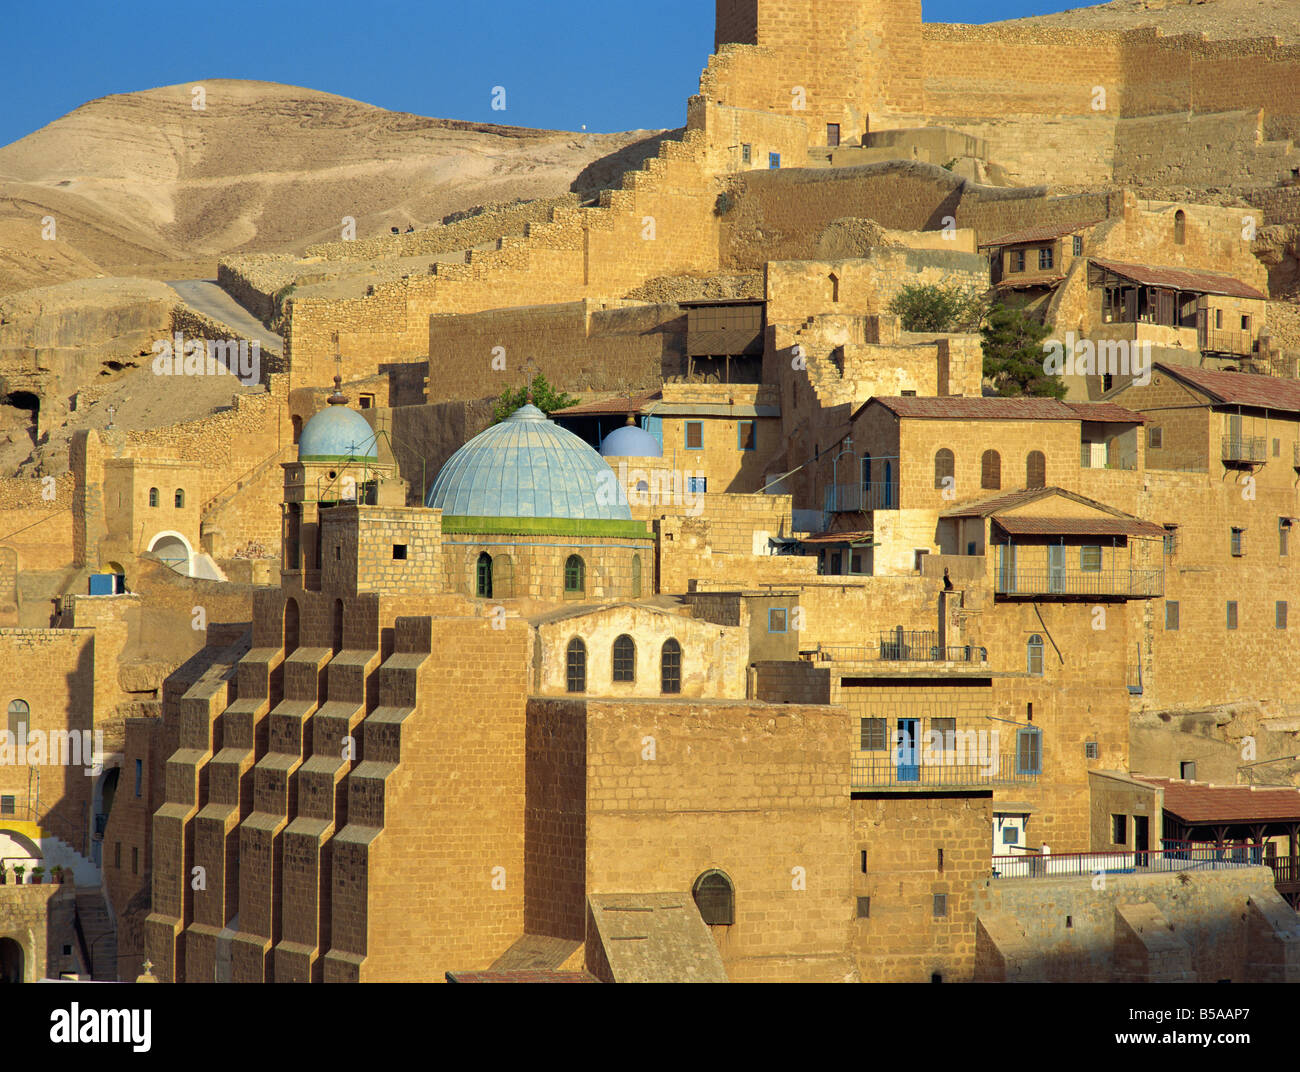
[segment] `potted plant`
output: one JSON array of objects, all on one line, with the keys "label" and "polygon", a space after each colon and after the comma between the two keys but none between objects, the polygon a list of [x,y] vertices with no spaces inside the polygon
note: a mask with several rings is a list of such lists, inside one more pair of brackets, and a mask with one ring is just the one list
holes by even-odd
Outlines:
[{"label": "potted plant", "polygon": [[64,868],[60,865],[54,865],[51,869],[51,879],[54,884],[63,884],[65,880],[65,873]]},{"label": "potted plant", "polygon": [[43,884],[45,869],[41,866],[37,866],[32,869],[32,884]]},{"label": "potted plant", "polygon": [[15,865],[14,870],[16,884],[23,885],[26,868],[25,865]]}]

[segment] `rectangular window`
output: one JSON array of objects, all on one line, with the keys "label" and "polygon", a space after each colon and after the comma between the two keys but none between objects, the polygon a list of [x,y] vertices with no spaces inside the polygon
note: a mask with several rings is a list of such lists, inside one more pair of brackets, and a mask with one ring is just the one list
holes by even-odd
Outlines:
[{"label": "rectangular window", "polygon": [[1277,629],[1284,630],[1288,628],[1288,615],[1289,607],[1287,601],[1277,601],[1275,604],[1275,625]]},{"label": "rectangular window", "polygon": [[14,815],[16,812],[16,800],[15,795],[0,795],[0,814],[7,815]]},{"label": "rectangular window", "polygon": [[141,759],[136,759],[134,767],[135,774],[134,779],[134,794],[136,798],[140,798],[142,794],[143,764]]},{"label": "rectangular window", "polygon": [[769,169],[773,170],[777,170],[781,168],[781,153],[771,152],[769,155]]},{"label": "rectangular window", "polygon": [[1223,325],[1223,313],[1222,309],[1215,309],[1215,329],[1222,329]]},{"label": "rectangular window", "polygon": [[787,626],[787,612],[785,608],[769,608],[768,633],[785,633],[788,631]]},{"label": "rectangular window", "polygon": [[1164,551],[1165,555],[1174,555],[1177,549],[1177,534],[1178,526],[1173,524],[1165,524],[1164,547]]},{"label": "rectangular window", "polygon": [[686,481],[688,493],[694,495],[707,494],[707,478],[703,477],[688,477]]},{"label": "rectangular window", "polygon": [[946,918],[948,914],[947,898],[947,894],[933,894],[933,918]]},{"label": "rectangular window", "polygon": [[1102,568],[1102,548],[1098,546],[1085,546],[1080,549],[1080,568],[1082,572],[1100,572]]},{"label": "rectangular window", "polygon": [[1002,832],[1002,842],[1004,846],[1009,845],[1014,846],[1018,844],[1018,827],[1012,826],[1006,826]]},{"label": "rectangular window", "polygon": [[1017,273],[1025,271],[1026,255],[1024,250],[1015,250],[1010,252],[1010,272]]},{"label": "rectangular window", "polygon": [[856,898],[857,905],[856,914],[858,919],[868,919],[870,916],[870,897],[865,896]]},{"label": "rectangular window", "polygon": [[832,148],[837,147],[841,144],[841,128],[839,124],[827,124],[827,146]]},{"label": "rectangular window", "polygon": [[1079,235],[1072,236],[1072,254],[1077,257],[1083,255],[1083,237]]},{"label": "rectangular window", "polygon": [[1196,763],[1193,761],[1184,761],[1180,763],[1180,779],[1188,781],[1194,781],[1196,777]]},{"label": "rectangular window", "polygon": [[1279,438],[1274,438],[1272,442],[1272,451],[1273,457],[1280,457],[1281,451],[1281,444]]},{"label": "rectangular window", "polygon": [[689,421],[685,423],[685,445],[686,449],[695,450],[703,449],[703,422],[697,421]]},{"label": "rectangular window", "polygon": [[1235,601],[1228,601],[1226,605],[1226,627],[1230,630],[1236,630],[1238,627],[1238,603]]},{"label": "rectangular window", "polygon": [[740,421],[737,426],[738,434],[738,449],[742,451],[756,451],[756,434],[754,421]]},{"label": "rectangular window", "polygon": [[1019,729],[1017,733],[1017,774],[1024,775],[1037,775],[1041,773],[1041,731],[1034,729]]},{"label": "rectangular window", "polygon": [[1241,315],[1241,330],[1245,332],[1249,332],[1251,327],[1251,319],[1249,315]]},{"label": "rectangular window", "polygon": [[1244,554],[1244,529],[1235,527],[1231,528],[1230,549],[1233,557],[1242,557]]},{"label": "rectangular window", "polygon": [[1039,249],[1038,266],[1040,270],[1051,270],[1054,265],[1054,250],[1050,247]]},{"label": "rectangular window", "polygon": [[1178,601],[1166,601],[1165,608],[1165,627],[1166,631],[1178,631],[1180,622],[1180,607]]},{"label": "rectangular window", "polygon": [[937,717],[931,719],[931,747],[937,751],[951,751],[956,749],[956,719],[951,717]]},{"label": "rectangular window", "polygon": [[749,164],[752,162],[752,145],[747,143],[741,145],[742,159],[742,163]]},{"label": "rectangular window", "polygon": [[924,560],[930,553],[929,549],[914,549],[914,570],[919,573],[923,571],[923,564]]},{"label": "rectangular window", "polygon": [[359,401],[360,408],[367,409],[375,407],[376,397],[374,394],[360,394]]},{"label": "rectangular window", "polygon": [[1161,426],[1152,426],[1147,428],[1147,445],[1149,449],[1162,449],[1163,443],[1163,431]]},{"label": "rectangular window", "polygon": [[403,561],[407,560],[408,554],[408,550],[407,545],[394,544],[392,548],[392,557],[394,561]]},{"label": "rectangular window", "polygon": [[887,749],[886,728],[886,720],[882,718],[860,718],[860,751],[883,751]]},{"label": "rectangular window", "polygon": [[1112,814],[1112,844],[1127,846],[1128,841],[1127,830],[1127,815],[1119,814]]},{"label": "rectangular window", "polygon": [[1098,742],[1094,741],[1085,741],[1085,758],[1092,760],[1099,759],[1100,752]]}]

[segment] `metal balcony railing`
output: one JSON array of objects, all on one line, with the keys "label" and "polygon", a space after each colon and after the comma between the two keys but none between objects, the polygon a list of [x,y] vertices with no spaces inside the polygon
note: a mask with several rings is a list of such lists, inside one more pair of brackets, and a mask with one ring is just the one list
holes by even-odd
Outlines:
[{"label": "metal balcony railing", "polygon": [[1145,569],[1117,569],[1094,571],[1046,568],[1030,569],[1018,567],[1012,570],[998,569],[995,580],[997,594],[1007,596],[1027,596],[1157,598],[1163,594],[1163,570]]},{"label": "metal balcony railing", "polygon": [[1045,854],[1032,850],[1013,855],[993,856],[992,861],[992,878],[1085,877],[1097,874],[1151,873],[1202,870],[1219,870],[1263,865],[1267,862],[1260,846],[1229,846],[1219,847],[1166,841],[1164,849],[1104,852]]},{"label": "metal balcony railing", "polygon": [[1239,355],[1250,355],[1258,348],[1255,339],[1250,331],[1229,330],[1210,328],[1202,328],[1199,334],[1198,344],[1200,350],[1215,353]]},{"label": "metal balcony railing", "polygon": [[1267,442],[1264,436],[1240,436],[1224,435],[1222,442],[1222,460],[1231,463],[1253,464],[1262,463],[1267,460]]},{"label": "metal balcony railing", "polygon": [[877,510],[898,510],[898,486],[893,482],[874,481],[869,483],[832,485],[826,488],[827,510],[834,513],[851,512],[861,512]]},{"label": "metal balcony railing", "polygon": [[956,751],[941,753],[918,749],[912,750],[888,749],[877,756],[855,757],[851,760],[851,782],[853,790],[888,788],[965,787],[976,786],[1007,785],[1031,786],[1037,783],[1039,773],[1020,770],[1015,755],[1010,754],[994,756],[985,761],[957,762],[962,756]]},{"label": "metal balcony railing", "polygon": [[982,663],[987,661],[987,648],[971,645],[938,645],[936,634],[908,633],[901,641],[895,632],[881,634],[881,639],[877,645],[818,645],[814,661],[853,663],[885,661],[896,662],[933,662]]}]

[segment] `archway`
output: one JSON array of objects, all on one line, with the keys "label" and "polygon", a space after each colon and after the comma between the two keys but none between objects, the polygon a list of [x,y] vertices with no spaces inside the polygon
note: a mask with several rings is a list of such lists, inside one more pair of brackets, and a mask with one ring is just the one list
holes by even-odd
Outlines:
[{"label": "archway", "polygon": [[120,775],[120,768],[115,766],[104,770],[96,781],[92,796],[92,860],[97,866],[102,866],[102,852],[103,840],[116,792]]},{"label": "archway", "polygon": [[297,601],[290,597],[285,604],[283,620],[283,643],[284,653],[286,657],[298,649],[300,641],[300,611]]},{"label": "archway", "polygon": [[23,948],[15,939],[8,937],[0,938],[0,983],[20,983],[25,982],[25,954]]},{"label": "archway", "polygon": [[148,551],[154,554],[175,571],[189,575],[192,556],[192,549],[186,538],[181,534],[173,531],[164,531],[155,535],[148,546]]}]

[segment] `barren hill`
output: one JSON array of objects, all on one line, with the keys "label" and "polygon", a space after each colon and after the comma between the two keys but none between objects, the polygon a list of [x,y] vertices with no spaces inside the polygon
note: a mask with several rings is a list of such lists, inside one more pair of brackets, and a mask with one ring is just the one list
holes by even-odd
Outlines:
[{"label": "barren hill", "polygon": [[[435,223],[447,214],[489,202],[552,196],[568,191],[580,175],[596,184],[637,161],[637,146],[648,132],[603,135],[554,132],[435,119],[386,110],[331,94],[265,82],[205,80],[205,109],[194,109],[190,84],[97,99],[0,150],[0,292],[97,274],[187,275],[176,263],[201,263],[235,251],[298,251],[312,242],[339,238],[344,217],[355,218],[358,239],[388,232],[390,227]],[[42,241],[42,220],[49,215],[56,221],[56,242]]]},{"label": "barren hill", "polygon": [[1166,34],[1205,33],[1208,38],[1218,40],[1277,36],[1287,43],[1300,42],[1300,0],[1117,0],[1103,5],[1077,8],[1058,13],[1009,21],[1005,24],[1032,27],[1063,27],[1098,30],[1125,30],[1154,25]]}]

